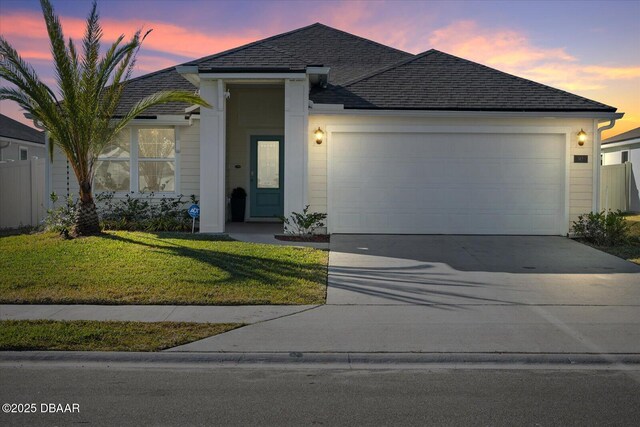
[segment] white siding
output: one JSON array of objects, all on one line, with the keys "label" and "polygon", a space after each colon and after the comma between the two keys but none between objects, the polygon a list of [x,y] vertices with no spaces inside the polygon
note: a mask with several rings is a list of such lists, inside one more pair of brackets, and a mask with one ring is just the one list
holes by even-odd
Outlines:
[{"label": "white siding", "polygon": [[196,120],[192,126],[184,127],[182,126],[177,128],[178,137],[180,142],[180,177],[179,181],[180,185],[178,192],[188,197],[193,194],[199,197],[200,187],[200,129],[199,124]]},{"label": "white siding", "polygon": [[65,155],[58,147],[54,147],[53,160],[51,166],[51,181],[50,191],[56,193],[61,200],[71,196],[75,199],[78,197],[79,191],[79,187],[73,170],[68,163]]}]

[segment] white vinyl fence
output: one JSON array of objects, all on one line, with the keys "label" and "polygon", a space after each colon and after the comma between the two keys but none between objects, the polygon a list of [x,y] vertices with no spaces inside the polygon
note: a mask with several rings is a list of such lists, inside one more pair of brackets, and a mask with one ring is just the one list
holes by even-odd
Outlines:
[{"label": "white vinyl fence", "polygon": [[632,174],[632,164],[627,162],[623,164],[601,166],[600,197],[601,209],[620,210],[624,212],[629,210],[630,185],[630,181]]},{"label": "white vinyl fence", "polygon": [[5,163],[0,163],[0,228],[16,228],[22,226],[36,226],[45,218],[46,210],[44,189],[45,185],[45,159],[34,159],[29,161],[20,161]]}]

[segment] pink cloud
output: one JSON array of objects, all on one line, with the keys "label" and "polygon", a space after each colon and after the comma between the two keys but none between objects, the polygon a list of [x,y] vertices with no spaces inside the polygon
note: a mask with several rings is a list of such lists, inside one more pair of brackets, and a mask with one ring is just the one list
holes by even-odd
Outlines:
[{"label": "pink cloud", "polygon": [[557,60],[569,62],[577,60],[562,48],[541,48],[533,45],[525,35],[517,31],[509,29],[496,29],[482,28],[474,21],[466,20],[455,22],[443,28],[438,29],[432,32],[429,41],[432,47],[459,56],[484,63],[490,66],[505,66],[510,67],[530,65],[540,60]]},{"label": "pink cloud", "polygon": [[137,59],[135,68],[137,72],[148,73],[156,71],[177,65],[174,60],[160,56],[154,56],[150,55],[140,54]]},{"label": "pink cloud", "polygon": [[[127,37],[131,37],[137,29],[153,29],[152,33],[147,37],[142,48],[190,58],[194,58],[204,56],[238,46],[258,39],[263,35],[256,31],[233,35],[225,34],[210,34],[168,23],[156,21],[145,21],[140,19],[128,20],[117,20],[104,18],[100,21],[103,28],[105,42],[112,42],[123,33]],[[48,38],[41,13],[18,11],[5,14],[2,18],[2,31],[4,36],[16,45],[33,41],[40,41],[40,56],[44,55],[44,51],[48,51]],[[79,41],[83,36],[86,22],[82,19],[68,17],[61,17],[65,37]]]},{"label": "pink cloud", "polygon": [[406,19],[389,16],[386,10],[392,3],[382,1],[376,2],[354,1],[332,2],[332,7],[327,9],[322,22],[330,26],[335,27],[368,39],[410,52],[418,53],[426,49],[426,35],[425,30],[427,22],[425,16],[418,19]]}]

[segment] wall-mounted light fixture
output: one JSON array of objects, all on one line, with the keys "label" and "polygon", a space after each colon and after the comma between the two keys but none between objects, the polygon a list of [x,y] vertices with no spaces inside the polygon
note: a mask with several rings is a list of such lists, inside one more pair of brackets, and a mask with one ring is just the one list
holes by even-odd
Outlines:
[{"label": "wall-mounted light fixture", "polygon": [[578,140],[578,144],[579,146],[583,146],[586,141],[587,137],[587,133],[582,129],[577,133]]},{"label": "wall-mounted light fixture", "polygon": [[325,133],[322,131],[320,127],[318,127],[314,134],[315,134],[315,140],[317,144],[322,144],[324,137]]}]

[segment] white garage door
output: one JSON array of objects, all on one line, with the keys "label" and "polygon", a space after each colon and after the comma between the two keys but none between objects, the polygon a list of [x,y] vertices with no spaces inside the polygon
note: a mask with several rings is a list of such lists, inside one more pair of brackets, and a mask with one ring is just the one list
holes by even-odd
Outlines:
[{"label": "white garage door", "polygon": [[329,165],[328,226],[331,233],[458,234],[500,234],[557,235],[566,232],[564,223],[565,139],[563,135],[537,134],[334,133],[331,139]]}]

